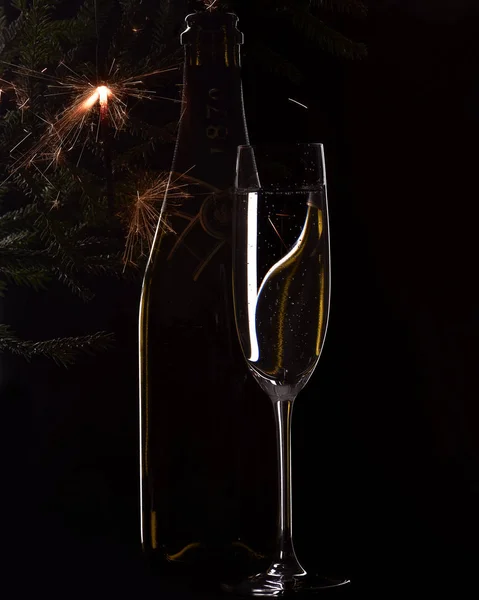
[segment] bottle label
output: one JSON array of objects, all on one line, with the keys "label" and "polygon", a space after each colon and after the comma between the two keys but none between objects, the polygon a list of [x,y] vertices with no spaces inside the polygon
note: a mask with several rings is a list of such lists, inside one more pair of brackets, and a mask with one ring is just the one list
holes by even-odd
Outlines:
[{"label": "bottle label", "polygon": [[[217,240],[226,240],[230,234],[232,219],[231,205],[232,201],[231,194],[226,191],[222,190],[208,195],[202,203],[199,214],[201,226],[206,233]],[[208,138],[210,154],[225,153],[229,133],[227,125],[228,112],[224,106],[221,88],[214,87],[208,90],[208,102],[206,106],[206,137]]]},{"label": "bottle label", "polygon": [[221,153],[225,151],[225,142],[228,137],[228,129],[226,125],[228,116],[227,110],[221,107],[221,90],[218,88],[211,88],[208,93],[208,103],[206,106],[206,116],[207,120],[206,133],[207,138],[213,142],[210,146],[210,154]]},{"label": "bottle label", "polygon": [[[173,233],[167,243],[168,260],[178,259],[180,254],[185,262],[183,267],[192,273],[192,279],[196,282],[206,268],[221,250],[222,262],[229,261],[229,257],[223,256],[225,248],[231,238],[234,171],[237,144],[246,142],[241,104],[233,111],[235,98],[242,95],[238,85],[218,85],[219,75],[215,72],[214,77],[193,68],[189,75],[189,83],[185,90],[186,110],[182,118],[178,144],[179,152],[176,167],[178,181],[188,195],[177,203],[173,197],[167,209],[168,229]],[[232,119],[232,112],[240,113]]]}]

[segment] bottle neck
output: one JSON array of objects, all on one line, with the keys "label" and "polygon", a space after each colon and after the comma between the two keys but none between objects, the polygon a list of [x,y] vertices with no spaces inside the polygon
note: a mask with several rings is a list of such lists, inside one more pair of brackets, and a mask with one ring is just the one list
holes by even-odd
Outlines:
[{"label": "bottle neck", "polygon": [[185,64],[191,67],[200,67],[206,65],[213,65],[240,68],[240,45],[244,42],[242,32],[237,29],[238,17],[233,13],[199,11],[186,17],[187,28],[181,35],[181,42],[185,47]]},{"label": "bottle neck", "polygon": [[248,142],[240,74],[240,47],[243,42],[243,34],[236,28],[237,16],[232,13],[216,13],[198,12],[186,17],[187,29],[180,35],[185,54],[182,99],[182,112],[179,127],[173,169],[177,174],[187,173],[189,178],[202,182],[210,192],[229,189],[233,185],[237,146]]},{"label": "bottle neck", "polygon": [[185,60],[183,85],[182,110],[175,155],[174,170],[181,173],[188,171],[188,175],[206,182],[219,189],[230,188],[234,181],[234,170],[236,159],[237,146],[249,143],[245,119],[240,71],[239,67],[216,63],[205,62],[200,66],[192,66]]},{"label": "bottle neck", "polygon": [[225,26],[220,29],[210,30],[198,29],[193,33],[194,39],[191,43],[185,45],[185,65],[191,68],[216,65],[217,67],[234,68],[239,69],[241,65],[240,50],[240,45],[235,36],[229,35]]}]

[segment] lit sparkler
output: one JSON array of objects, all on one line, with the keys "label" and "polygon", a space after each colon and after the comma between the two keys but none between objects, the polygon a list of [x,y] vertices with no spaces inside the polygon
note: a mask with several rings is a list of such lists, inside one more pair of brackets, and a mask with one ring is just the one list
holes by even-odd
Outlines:
[{"label": "lit sparkler", "polygon": [[[47,162],[47,166],[42,170],[45,174],[52,166],[57,164],[62,154],[71,151],[76,147],[84,128],[92,125],[95,114],[99,117],[97,129],[96,141],[98,141],[101,123],[106,124],[117,133],[124,128],[128,115],[127,98],[144,99],[152,99],[155,92],[144,87],[144,79],[177,69],[178,65],[126,78],[121,78],[119,66],[113,60],[107,80],[97,85],[85,75],[81,76],[73,71],[69,66],[62,62],[59,66],[66,68],[71,74],[61,80],[42,71],[36,71],[11,65],[17,74],[47,81],[50,92],[48,96],[68,95],[69,103],[50,122],[38,115],[35,115],[47,124],[47,130],[40,141],[16,159],[11,168],[11,176],[20,169],[39,162]],[[24,108],[29,99],[22,98],[16,90],[19,108]],[[86,138],[80,153],[79,162],[88,138]],[[20,144],[17,144],[11,151],[17,149]],[[22,141],[27,140],[27,135]]]}]

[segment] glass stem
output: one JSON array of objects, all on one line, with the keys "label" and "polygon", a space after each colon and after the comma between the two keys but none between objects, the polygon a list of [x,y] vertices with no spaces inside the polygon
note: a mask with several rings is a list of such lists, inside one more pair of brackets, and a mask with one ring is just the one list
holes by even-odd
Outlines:
[{"label": "glass stem", "polygon": [[296,574],[305,574],[304,570],[299,563],[294,550],[292,534],[292,473],[291,440],[291,429],[292,413],[294,398],[285,400],[274,400],[277,434],[278,471],[279,487],[279,508],[277,538],[277,549],[276,562],[287,568],[288,571],[297,571]]}]

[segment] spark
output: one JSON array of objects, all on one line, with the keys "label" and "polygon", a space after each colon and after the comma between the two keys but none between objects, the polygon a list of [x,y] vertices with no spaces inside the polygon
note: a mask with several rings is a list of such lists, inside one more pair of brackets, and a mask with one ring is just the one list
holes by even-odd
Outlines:
[{"label": "spark", "polygon": [[292,99],[293,98],[288,98],[289,101],[297,104],[302,107],[306,109],[308,109],[308,106],[305,105],[296,100]]},{"label": "spark", "polygon": [[268,218],[268,219],[271,225],[281,241],[286,249],[287,249],[287,247],[284,241],[281,236],[276,227],[272,221],[269,215]]},{"label": "spark", "polygon": [[216,9],[219,7],[216,5],[217,1],[218,0],[203,0],[203,4],[205,5],[206,10],[207,10],[211,11]]},{"label": "spark", "polygon": [[21,121],[23,124],[24,116],[24,111],[28,109],[28,103],[30,99],[26,91],[14,83],[10,81],[0,78],[0,82],[6,84],[0,90],[0,99],[3,92],[5,95],[12,90],[16,98],[18,108],[21,110]]},{"label": "spark", "polygon": [[49,212],[52,210],[61,208],[60,207],[60,191],[58,191],[56,198],[51,203],[51,207]]},{"label": "spark", "polygon": [[127,234],[123,262],[127,264],[136,265],[135,258],[145,256],[151,248],[159,219],[162,218],[162,226],[166,229],[170,229],[167,223],[162,217],[159,208],[161,203],[166,197],[176,203],[181,198],[185,198],[190,195],[183,189],[189,184],[176,184],[182,176],[178,176],[172,183],[170,179],[170,173],[166,172],[153,179],[149,176],[145,177],[144,181],[138,186],[132,202],[126,215],[127,227]]},{"label": "spark", "polygon": [[32,135],[32,132],[28,132],[26,136],[11,149],[10,152],[11,153],[19,146],[31,135]]}]

